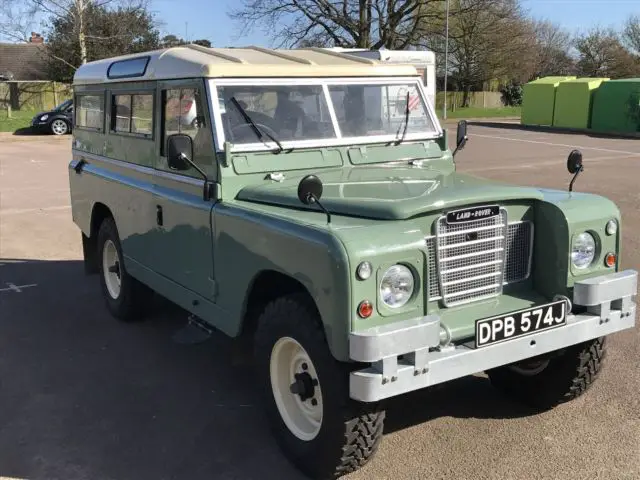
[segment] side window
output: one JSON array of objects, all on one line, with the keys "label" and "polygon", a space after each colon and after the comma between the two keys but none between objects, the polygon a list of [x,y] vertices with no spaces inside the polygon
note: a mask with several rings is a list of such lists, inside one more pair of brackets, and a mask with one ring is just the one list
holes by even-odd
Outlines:
[{"label": "side window", "polygon": [[194,162],[200,166],[204,167],[204,170],[213,169],[215,156],[211,128],[203,107],[204,101],[198,88],[181,88],[177,89],[162,90],[163,118],[163,140],[161,146],[161,154],[165,157],[166,141],[167,137],[173,134],[186,134],[193,139]]},{"label": "side window", "polygon": [[117,132],[123,132],[130,133],[131,101],[131,95],[115,95],[113,98],[113,111],[112,120],[113,130]]},{"label": "side window", "polygon": [[102,130],[104,122],[103,99],[102,95],[76,95],[76,105],[75,126],[77,127]]},{"label": "side window", "polygon": [[153,94],[117,94],[112,96],[112,113],[111,128],[113,132],[134,134],[146,137],[151,137],[153,132]]}]

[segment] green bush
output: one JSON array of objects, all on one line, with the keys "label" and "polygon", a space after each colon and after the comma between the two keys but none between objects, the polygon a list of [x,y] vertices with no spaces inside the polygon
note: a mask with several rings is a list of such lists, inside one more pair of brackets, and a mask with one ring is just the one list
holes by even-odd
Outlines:
[{"label": "green bush", "polygon": [[521,85],[511,82],[501,88],[502,100],[505,106],[521,106],[523,97],[523,89]]}]

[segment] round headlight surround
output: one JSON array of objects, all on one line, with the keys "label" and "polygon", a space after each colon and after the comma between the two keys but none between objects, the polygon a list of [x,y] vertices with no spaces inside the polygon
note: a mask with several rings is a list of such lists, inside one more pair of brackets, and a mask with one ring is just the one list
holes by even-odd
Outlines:
[{"label": "round headlight surround", "polygon": [[396,309],[403,307],[411,300],[415,292],[415,275],[411,268],[406,265],[400,264],[395,264],[388,268],[384,273],[381,278],[378,290],[380,299],[387,308]]},{"label": "round headlight surround", "polygon": [[596,258],[598,245],[596,236],[594,233],[585,231],[575,236],[571,246],[571,261],[572,265],[575,269],[582,270],[587,268],[592,265]]}]

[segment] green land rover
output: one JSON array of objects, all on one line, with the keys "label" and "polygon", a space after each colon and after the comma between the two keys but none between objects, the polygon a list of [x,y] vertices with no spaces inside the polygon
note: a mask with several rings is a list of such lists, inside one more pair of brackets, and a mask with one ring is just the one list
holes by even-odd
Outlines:
[{"label": "green land rover", "polygon": [[[73,144],[69,173],[73,220],[81,230],[86,272],[99,274],[108,310],[120,320],[138,320],[153,291],[187,310],[192,324],[253,342],[256,378],[273,432],[286,456],[306,474],[315,478],[335,477],[361,467],[374,455],[383,433],[385,399],[484,371],[492,383],[506,394],[543,410],[581,395],[600,371],[607,335],[635,326],[637,271],[619,271],[620,211],[611,201],[595,195],[500,184],[456,172],[454,153],[466,143],[466,123],[461,122],[452,150],[413,66],[387,64],[324,49],[271,50],[257,47],[217,49],[190,45],[94,62],[81,66],[75,74]],[[582,171],[581,154],[574,150],[566,163],[574,177]]]}]

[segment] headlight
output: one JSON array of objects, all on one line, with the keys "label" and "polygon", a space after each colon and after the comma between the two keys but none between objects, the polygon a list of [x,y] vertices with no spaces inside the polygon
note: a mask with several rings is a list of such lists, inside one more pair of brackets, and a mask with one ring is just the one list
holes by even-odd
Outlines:
[{"label": "headlight", "polygon": [[573,242],[571,256],[573,266],[578,269],[587,268],[593,261],[596,251],[596,242],[593,236],[586,232],[584,232],[575,237]]},{"label": "headlight", "polygon": [[380,297],[384,304],[391,308],[399,308],[403,306],[408,302],[412,295],[414,290],[414,278],[410,269],[405,266],[397,264],[389,268],[384,274],[380,283]]},{"label": "headlight", "polygon": [[40,121],[46,121],[48,119],[49,115],[47,114],[44,115],[40,117]]}]

